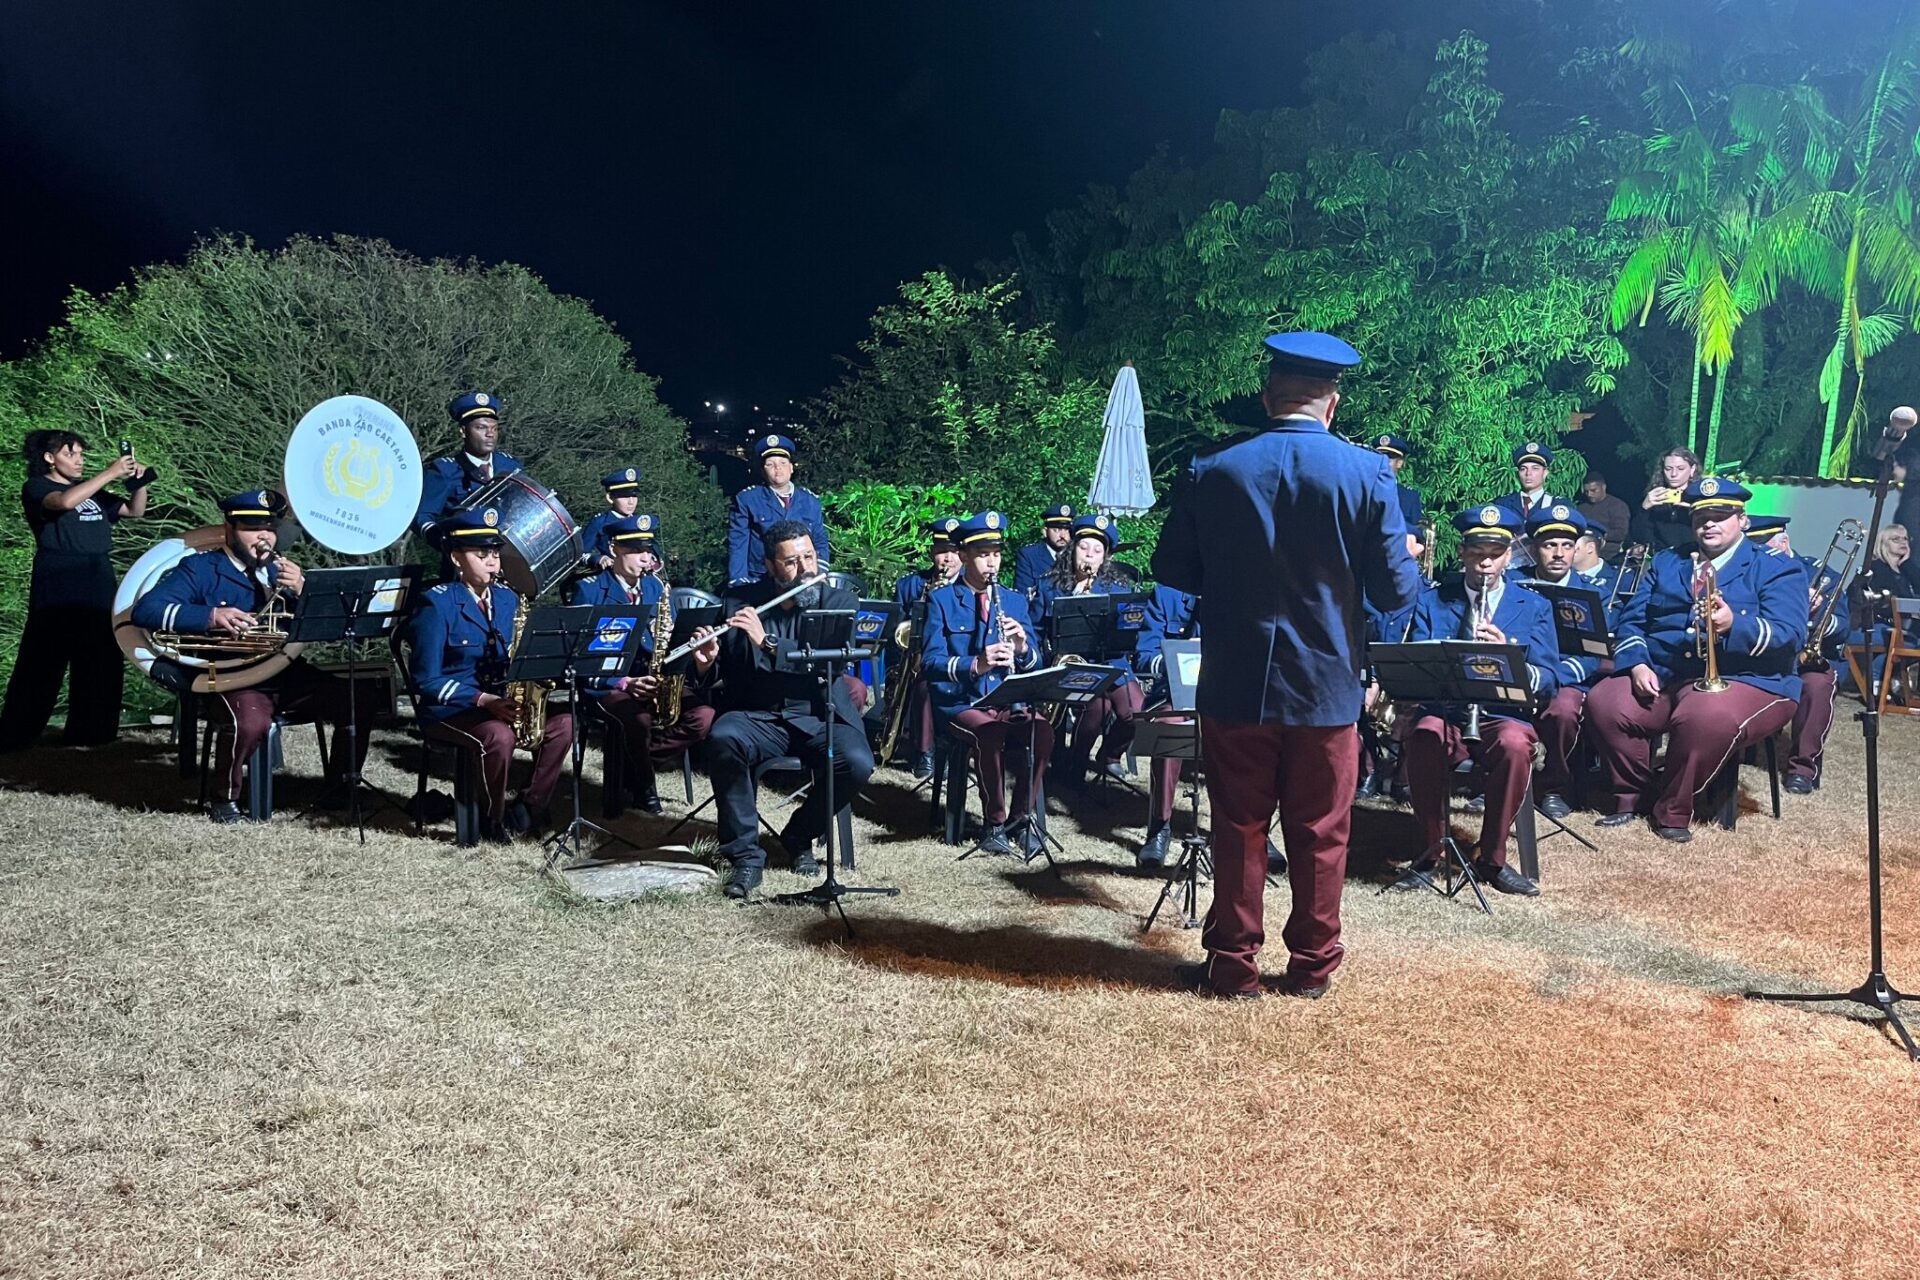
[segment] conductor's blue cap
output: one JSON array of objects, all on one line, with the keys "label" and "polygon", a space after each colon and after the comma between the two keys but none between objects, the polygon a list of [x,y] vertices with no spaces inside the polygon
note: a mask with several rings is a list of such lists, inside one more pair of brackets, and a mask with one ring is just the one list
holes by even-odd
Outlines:
[{"label": "conductor's blue cap", "polygon": [[1361,364],[1361,355],[1349,344],[1336,336],[1316,331],[1272,334],[1265,339],[1274,370],[1336,382],[1343,373]]}]

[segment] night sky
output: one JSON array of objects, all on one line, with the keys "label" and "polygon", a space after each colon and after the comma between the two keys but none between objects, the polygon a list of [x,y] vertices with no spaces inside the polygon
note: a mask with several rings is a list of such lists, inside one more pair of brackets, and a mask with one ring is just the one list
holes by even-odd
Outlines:
[{"label": "night sky", "polygon": [[236,231],[270,247],[297,233],[378,235],[413,253],[523,262],[560,291],[588,298],[617,325],[671,403],[687,411],[710,397],[772,403],[817,392],[901,280],[940,264],[966,271],[1096,183],[1119,183],[1160,144],[1187,155],[1205,147],[1220,109],[1291,102],[1303,54],[1354,24],[1325,2],[840,4],[415,3],[13,3],[0,8],[0,141],[4,141],[6,286],[0,292],[0,356],[17,356],[58,320],[67,287],[111,288],[136,264],[182,256],[198,234]]}]

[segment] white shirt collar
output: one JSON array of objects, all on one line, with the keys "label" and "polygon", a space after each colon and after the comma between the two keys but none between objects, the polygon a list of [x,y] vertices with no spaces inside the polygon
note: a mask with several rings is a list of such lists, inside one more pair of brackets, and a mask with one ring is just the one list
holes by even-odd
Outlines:
[{"label": "white shirt collar", "polygon": [[482,458],[463,451],[463,456],[475,469],[490,469],[492,464],[492,455]]},{"label": "white shirt collar", "polygon": [[1741,544],[1740,540],[1736,540],[1727,550],[1712,559],[1712,564],[1717,574],[1723,570],[1739,549]]},{"label": "white shirt collar", "polygon": [[783,498],[791,498],[795,492],[797,487],[795,483],[790,481],[786,486],[778,488],[771,485],[767,486],[771,492]]},{"label": "white shirt collar", "polygon": [[[1487,595],[1486,613],[1490,617],[1497,611],[1498,607],[1504,596],[1505,585],[1504,574],[1495,580]],[[1470,604],[1478,597],[1479,593],[1469,584],[1467,588],[1467,594]]]}]

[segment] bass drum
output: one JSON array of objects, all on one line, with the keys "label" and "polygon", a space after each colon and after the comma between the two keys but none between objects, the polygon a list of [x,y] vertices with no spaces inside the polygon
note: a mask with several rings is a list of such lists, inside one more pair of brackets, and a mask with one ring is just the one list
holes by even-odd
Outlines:
[{"label": "bass drum", "polygon": [[525,597],[541,596],[565,580],[581,560],[581,538],[576,523],[552,491],[520,471],[495,477],[458,506],[461,510],[494,509],[499,515],[498,527],[506,543],[501,555],[501,576],[511,589]]},{"label": "bass drum", "polygon": [[221,546],[225,536],[224,526],[218,525],[192,530],[180,537],[163,540],[143,554],[125,574],[115,594],[113,623],[115,639],[127,659],[152,679],[156,662],[170,662],[192,674],[191,689],[197,693],[232,690],[259,684],[282,673],[303,648],[302,643],[289,643],[272,652],[213,661],[201,656],[184,656],[155,648],[147,631],[131,620],[131,612],[141,597],[154,587],[165,573],[190,555]]}]

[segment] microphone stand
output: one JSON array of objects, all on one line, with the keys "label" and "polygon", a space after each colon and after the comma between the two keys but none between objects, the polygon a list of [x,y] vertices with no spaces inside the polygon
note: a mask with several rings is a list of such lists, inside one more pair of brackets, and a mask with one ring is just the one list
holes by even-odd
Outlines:
[{"label": "microphone stand", "polygon": [[[1861,984],[1848,991],[1808,993],[1745,991],[1745,998],[1758,1001],[1812,1003],[1849,1003],[1879,1010],[1914,1062],[1920,1062],[1920,1048],[1895,1007],[1911,997],[1894,987],[1886,974],[1884,961],[1878,743],[1880,729],[1878,699],[1871,688],[1863,691],[1866,706],[1854,717],[1861,722],[1864,737],[1867,817],[1870,970]],[[1878,464],[1874,508],[1867,546],[1871,549],[1880,529],[1892,476],[1892,456],[1906,432],[1893,430],[1904,411],[1907,427],[1912,427],[1913,410],[1897,410],[1875,454]],[[1862,573],[1854,581],[1855,603],[1871,608],[1876,597],[1865,589]],[[1891,678],[1891,670],[1882,673],[1881,680]]]}]

